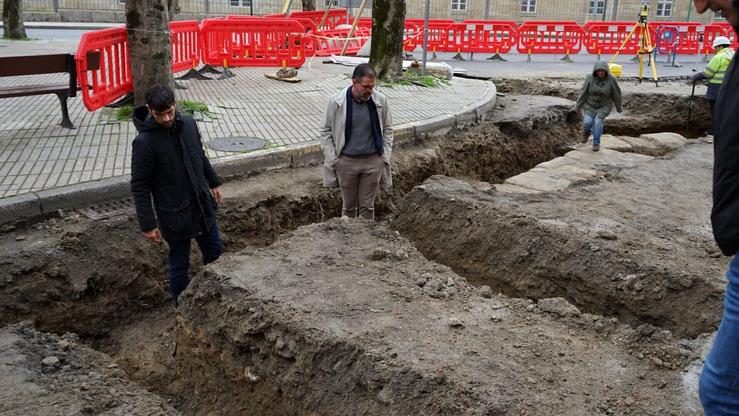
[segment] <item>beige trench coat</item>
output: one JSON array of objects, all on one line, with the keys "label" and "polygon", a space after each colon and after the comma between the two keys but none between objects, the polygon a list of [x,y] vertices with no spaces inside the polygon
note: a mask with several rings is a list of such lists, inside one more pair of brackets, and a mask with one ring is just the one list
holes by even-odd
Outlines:
[{"label": "beige trench coat", "polygon": [[[344,88],[329,99],[324,117],[319,129],[319,138],[324,154],[323,179],[323,187],[338,187],[338,182],[334,166],[345,145],[346,101],[347,89]],[[392,178],[390,164],[392,152],[393,140],[392,120],[386,97],[378,92],[373,92],[372,99],[375,103],[382,132],[384,166],[381,179],[383,189],[388,190],[392,187]]]}]

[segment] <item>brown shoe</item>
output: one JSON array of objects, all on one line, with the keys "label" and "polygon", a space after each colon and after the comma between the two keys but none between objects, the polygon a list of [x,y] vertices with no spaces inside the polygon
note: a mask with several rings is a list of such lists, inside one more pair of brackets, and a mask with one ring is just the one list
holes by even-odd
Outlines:
[{"label": "brown shoe", "polygon": [[582,134],[581,143],[586,143],[589,139],[590,133],[586,131],[583,131]]}]

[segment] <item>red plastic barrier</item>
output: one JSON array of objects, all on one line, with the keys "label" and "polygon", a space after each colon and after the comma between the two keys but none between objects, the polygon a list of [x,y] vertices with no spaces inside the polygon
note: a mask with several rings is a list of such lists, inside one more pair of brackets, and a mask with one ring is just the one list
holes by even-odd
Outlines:
[{"label": "red plastic barrier", "polygon": [[[79,42],[75,57],[78,79],[84,105],[89,111],[93,111],[112,103],[127,94],[133,91],[126,28],[111,28],[84,33]],[[87,54],[91,52],[99,52],[100,65],[98,70],[88,70]]]},{"label": "red plastic barrier", "polygon": [[[257,16],[233,15],[226,16],[228,20],[252,20],[256,19],[261,20],[264,18],[271,19],[275,18],[280,19],[286,19],[296,21],[302,25],[305,33],[311,34],[315,34],[319,32],[316,23],[311,19],[303,17],[296,17],[298,18],[288,17],[283,14],[276,14],[272,15],[266,15],[261,17]],[[314,37],[304,37],[306,52],[306,56],[313,56],[318,46]]]},{"label": "red plastic barrier", "polygon": [[174,73],[197,67],[200,61],[200,41],[199,39],[200,29],[197,21],[176,21],[170,23],[170,43],[172,55],[172,70]]},{"label": "red plastic barrier", "polygon": [[508,53],[516,44],[516,39],[517,29],[514,21],[465,20],[461,23],[453,24],[452,29],[453,43],[455,48],[454,52],[489,53]]},{"label": "red plastic barrier", "polygon": [[[625,22],[610,21],[606,22],[588,22],[583,26],[584,34],[584,38],[583,42],[587,51],[592,54],[615,54],[629,36],[628,40],[624,45],[620,52],[626,54],[636,54],[638,51],[638,40],[642,31],[641,27],[635,26],[635,22]],[[648,27],[650,37],[652,44],[656,44],[656,31],[654,27],[650,25]],[[634,33],[629,37],[633,29]]]},{"label": "red plastic barrier", "polygon": [[537,54],[576,54],[582,49],[584,33],[582,28],[575,21],[527,21],[518,28],[517,35],[517,50],[520,53]]},{"label": "red plastic barrier", "polygon": [[[339,24],[348,24],[346,9],[331,9],[321,30],[330,29],[335,29]],[[325,12],[324,10],[317,10],[313,11],[297,11],[290,13],[289,18],[307,18],[313,21],[316,25],[320,25],[320,24]]]},{"label": "red plastic barrier", "polygon": [[731,25],[725,22],[717,22],[705,26],[702,46],[700,52],[702,54],[713,54],[714,52],[712,45],[714,39],[718,36],[727,36],[731,41],[731,47],[735,49],[739,46],[738,40],[736,34]]},{"label": "red plastic barrier", "polygon": [[348,41],[344,40],[349,36],[350,29],[335,29],[322,31],[317,39],[318,45],[316,56],[322,56],[339,55],[344,47],[345,43],[349,43],[343,55],[351,56],[356,54],[366,42],[371,35],[371,30],[357,27],[352,37]]},{"label": "red plastic barrier", "polygon": [[216,66],[287,67],[299,67],[304,64],[306,57],[306,50],[304,38],[304,27],[294,20],[288,19],[263,19],[254,19],[204,20],[201,26],[201,35],[203,39],[202,59],[204,63]]},{"label": "red plastic barrier", "polygon": [[[429,21],[428,46],[429,51],[436,52],[455,51],[455,47],[452,34],[449,32],[453,30],[454,21],[450,19],[435,19]],[[408,51],[412,51],[418,46],[423,46],[423,37],[424,19],[406,19],[405,22],[406,31],[413,26],[416,27],[409,36],[404,37],[404,50]]]},{"label": "red plastic barrier", "polygon": [[677,43],[675,50],[677,54],[696,54],[700,53],[701,45],[702,24],[697,22],[676,22],[664,23],[660,22],[656,29],[658,32],[661,27],[671,27],[677,29]]}]

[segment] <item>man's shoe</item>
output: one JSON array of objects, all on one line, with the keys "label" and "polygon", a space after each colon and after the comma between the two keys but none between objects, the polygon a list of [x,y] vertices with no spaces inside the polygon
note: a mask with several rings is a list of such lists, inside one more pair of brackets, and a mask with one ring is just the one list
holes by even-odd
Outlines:
[{"label": "man's shoe", "polygon": [[593,147],[592,148],[594,152],[598,152],[600,147],[600,145],[598,144],[593,144]]},{"label": "man's shoe", "polygon": [[586,131],[583,131],[582,134],[581,143],[586,143],[589,139],[590,133]]}]

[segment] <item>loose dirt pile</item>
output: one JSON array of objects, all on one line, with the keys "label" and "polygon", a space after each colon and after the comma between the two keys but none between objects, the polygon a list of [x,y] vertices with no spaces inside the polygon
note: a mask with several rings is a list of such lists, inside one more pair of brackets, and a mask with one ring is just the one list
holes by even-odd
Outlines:
[{"label": "loose dirt pile", "polygon": [[[528,300],[481,294],[452,271],[422,257],[409,242],[381,225],[357,220],[334,219],[318,225],[302,227],[266,249],[250,249],[228,256],[195,279],[183,298],[180,322],[180,376],[195,379],[198,394],[218,399],[211,403],[202,400],[187,412],[199,414],[228,405],[259,414],[391,415],[412,414],[458,415],[555,414],[578,415],[619,414],[688,414],[691,410],[691,398],[682,392],[680,372],[666,369],[680,367],[697,356],[691,342],[677,342],[666,332],[649,326],[635,330],[603,316],[584,314],[562,299],[541,299],[538,304]],[[280,404],[252,399],[269,393],[280,396]],[[220,397],[217,392],[223,388],[236,394]],[[209,380],[224,380],[214,386]]]},{"label": "loose dirt pile", "polygon": [[110,357],[81,344],[75,334],[66,334],[61,337],[37,332],[30,323],[20,323],[0,329],[0,406],[0,414],[7,415],[147,415],[176,415],[180,414],[161,398],[148,392],[128,379],[126,375]]}]

